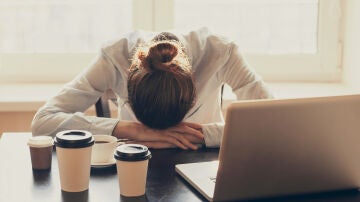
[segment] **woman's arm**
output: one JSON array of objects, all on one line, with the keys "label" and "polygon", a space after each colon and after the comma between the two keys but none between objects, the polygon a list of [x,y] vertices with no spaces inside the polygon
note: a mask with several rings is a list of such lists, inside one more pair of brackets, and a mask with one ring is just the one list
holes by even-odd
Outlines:
[{"label": "woman's arm", "polygon": [[228,58],[225,64],[218,73],[218,77],[221,82],[228,84],[236,95],[238,100],[260,99],[273,98],[273,94],[271,92],[265,84],[262,79],[249,65],[243,56],[240,52],[238,47],[235,43],[230,43],[228,47]]},{"label": "woman's arm", "polygon": [[32,122],[32,132],[34,136],[39,135],[46,135],[55,136],[57,132],[69,129],[76,129],[87,130],[95,134],[111,134],[118,121],[118,119],[102,118],[91,116],[86,116],[82,113],[95,103],[98,99],[105,91],[113,86],[116,79],[122,79],[116,77],[117,73],[115,67],[110,63],[105,54],[103,52],[93,65],[81,73],[73,80],[64,86],[57,95],[48,100],[45,105],[38,110]]},{"label": "woman's arm", "polygon": [[151,129],[140,123],[124,121],[120,121],[116,126],[113,132],[113,135],[119,138],[129,139],[131,143],[136,143],[143,144],[151,148],[165,148],[178,147],[184,149],[197,149],[199,144],[204,144],[204,136],[201,131],[201,125],[199,124],[183,122],[176,126],[167,129],[161,130]]},{"label": "woman's arm", "polygon": [[[219,82],[228,84],[236,95],[238,100],[261,99],[273,98],[272,94],[260,77],[254,70],[253,71],[240,52],[238,47],[234,43],[230,43],[226,45],[226,50],[222,54],[226,59],[223,66],[219,70],[217,73],[217,77],[219,80]],[[204,134],[205,138],[205,142],[207,147],[220,147],[224,129],[224,123],[209,123],[202,125],[202,130]]]}]

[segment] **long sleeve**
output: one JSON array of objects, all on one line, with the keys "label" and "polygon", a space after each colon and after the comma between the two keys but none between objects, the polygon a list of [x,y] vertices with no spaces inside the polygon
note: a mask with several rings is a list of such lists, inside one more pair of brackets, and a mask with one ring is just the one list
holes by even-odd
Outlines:
[{"label": "long sleeve", "polygon": [[218,73],[219,80],[229,85],[232,89],[232,90],[236,95],[238,100],[261,99],[270,98],[274,97],[270,91],[266,86],[260,76],[251,69],[235,44],[231,44],[228,51],[229,57],[223,68]]},{"label": "long sleeve", "polygon": [[209,123],[207,124],[202,124],[202,131],[204,135],[205,142],[205,146],[210,148],[213,147],[219,147],[221,143],[222,136],[224,129],[224,123]]},{"label": "long sleeve", "polygon": [[[219,82],[228,84],[236,95],[238,100],[261,99],[272,98],[273,96],[262,80],[248,65],[235,44],[231,43],[228,47],[228,51],[223,54],[227,53],[228,57],[223,66],[217,74]],[[203,124],[203,132],[205,136],[205,142],[207,147],[220,147],[224,129],[224,122],[221,123],[213,123]]]},{"label": "long sleeve", "polygon": [[78,129],[87,130],[95,134],[111,134],[118,121],[117,119],[106,118],[102,118],[84,115],[83,112],[96,102],[99,97],[108,89],[111,89],[120,78],[116,69],[107,57],[103,50],[101,54],[94,64],[80,74],[73,80],[64,86],[60,92],[54,97],[47,101],[45,105],[38,110],[32,122],[32,132],[34,136],[41,135],[46,135],[53,136],[60,131],[70,129]]}]

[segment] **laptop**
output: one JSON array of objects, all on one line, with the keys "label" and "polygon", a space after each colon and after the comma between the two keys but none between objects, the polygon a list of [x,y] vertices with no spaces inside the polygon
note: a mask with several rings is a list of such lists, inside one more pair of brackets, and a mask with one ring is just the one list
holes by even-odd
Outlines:
[{"label": "laptop", "polygon": [[192,185],[209,201],[220,201],[261,198],[329,191],[358,188],[360,184],[360,95],[343,95],[337,96],[273,100],[261,100],[243,101],[232,103],[228,108],[223,136],[219,154],[219,161],[182,164],[175,165],[176,172]]}]

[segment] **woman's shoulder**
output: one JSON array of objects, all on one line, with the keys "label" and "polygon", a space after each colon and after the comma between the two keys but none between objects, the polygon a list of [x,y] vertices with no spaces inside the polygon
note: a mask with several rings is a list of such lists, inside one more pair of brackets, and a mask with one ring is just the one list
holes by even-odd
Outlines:
[{"label": "woman's shoulder", "polygon": [[235,45],[234,41],[227,37],[223,35],[216,33],[212,32],[209,28],[203,27],[196,30],[193,30],[181,35],[185,49],[188,53],[190,58],[193,59],[193,64],[196,63],[196,60],[201,60],[203,56],[215,54],[221,56]]},{"label": "woman's shoulder", "polygon": [[118,52],[116,53],[123,52],[131,52],[137,47],[141,44],[152,38],[154,35],[154,33],[146,31],[140,30],[135,30],[124,34],[117,38],[111,39],[110,39],[104,43],[103,42],[102,49],[108,52]]},{"label": "woman's shoulder", "polygon": [[216,33],[211,30],[210,28],[206,27],[201,27],[201,28],[194,30],[189,31],[184,34],[183,35],[184,39],[189,43],[194,44],[199,44],[203,46],[207,44],[215,44],[219,46],[227,46],[233,44],[234,42],[232,39],[220,33]]},{"label": "woman's shoulder", "polygon": [[217,63],[224,60],[228,57],[228,53],[232,48],[234,43],[228,38],[220,34],[216,34],[206,27],[203,27],[196,30],[189,31],[184,34],[180,35],[185,48],[185,51],[188,55],[192,65],[194,71],[199,71],[198,69],[203,67],[198,65],[201,64]]},{"label": "woman's shoulder", "polygon": [[140,30],[136,30],[124,34],[118,38],[114,39],[111,39],[102,44],[101,50],[102,54],[106,56],[114,65],[121,69],[127,70],[129,68],[132,55],[137,47],[153,36],[152,32],[148,32]]}]

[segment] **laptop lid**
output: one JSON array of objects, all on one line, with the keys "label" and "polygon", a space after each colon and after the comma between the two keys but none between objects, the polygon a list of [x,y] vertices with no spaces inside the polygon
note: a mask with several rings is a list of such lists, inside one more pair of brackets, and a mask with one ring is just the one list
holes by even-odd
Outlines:
[{"label": "laptop lid", "polygon": [[359,187],[360,181],[360,95],[347,95],[326,97],[276,100],[262,100],[237,102],[230,105],[227,112],[225,128],[219,156],[219,164],[213,200],[229,200],[255,198],[326,191]]}]

